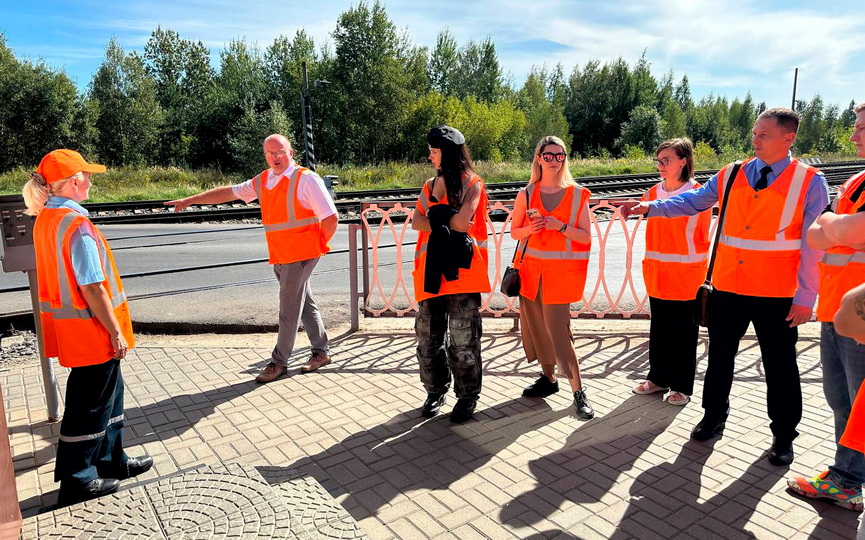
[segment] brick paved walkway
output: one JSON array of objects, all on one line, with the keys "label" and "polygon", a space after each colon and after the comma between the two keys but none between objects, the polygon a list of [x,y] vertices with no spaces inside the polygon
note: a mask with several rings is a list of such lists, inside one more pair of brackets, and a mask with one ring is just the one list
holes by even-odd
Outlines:
[{"label": "brick paved walkway", "polygon": [[[658,396],[633,396],[630,389],[647,371],[646,322],[596,323],[574,322],[585,382],[598,416],[588,423],[576,420],[568,391],[544,400],[520,399],[521,389],[538,375],[537,365],[526,365],[516,334],[488,333],[484,340],[485,369],[484,390],[475,421],[454,427],[444,415],[431,420],[420,419],[417,409],[425,396],[418,377],[411,333],[362,333],[340,337],[333,343],[334,363],[313,374],[288,376],[268,385],[256,385],[251,378],[263,367],[269,348],[189,348],[161,346],[152,339],[134,351],[124,366],[127,389],[126,441],[131,456],[146,450],[157,464],[144,478],[156,478],[200,463],[235,462],[305,471],[331,492],[371,538],[642,538],[854,538],[856,514],[821,502],[798,499],[785,492],[783,479],[789,470],[770,465],[763,454],[772,441],[765,412],[765,388],[754,335],[747,336],[740,354],[732,397],[733,411],[725,436],[710,443],[690,443],[687,434],[703,413],[699,405],[706,358],[700,358],[696,402],[682,409],[664,404]],[[54,502],[53,461],[58,425],[46,425],[38,365],[31,365],[0,372],[7,407],[20,502],[25,517]],[[810,473],[823,469],[832,456],[831,415],[822,393],[815,324],[799,344],[805,411],[791,472]]]}]

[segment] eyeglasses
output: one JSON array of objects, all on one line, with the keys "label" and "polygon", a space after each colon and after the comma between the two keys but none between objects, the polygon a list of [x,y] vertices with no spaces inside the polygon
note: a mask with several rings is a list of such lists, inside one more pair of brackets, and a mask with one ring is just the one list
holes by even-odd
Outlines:
[{"label": "eyeglasses", "polygon": [[654,157],[653,162],[655,166],[663,165],[665,167],[669,166],[669,165],[673,159],[674,158],[667,157],[663,157],[665,158],[655,158]]},{"label": "eyeglasses", "polygon": [[559,153],[545,152],[541,154],[542,159],[546,162],[553,162],[554,160],[557,162],[564,162],[566,158],[566,153]]},{"label": "eyeglasses", "polygon": [[282,150],[274,152],[268,151],[264,152],[265,156],[271,157],[274,158],[279,158],[287,156],[287,152],[283,150]]}]

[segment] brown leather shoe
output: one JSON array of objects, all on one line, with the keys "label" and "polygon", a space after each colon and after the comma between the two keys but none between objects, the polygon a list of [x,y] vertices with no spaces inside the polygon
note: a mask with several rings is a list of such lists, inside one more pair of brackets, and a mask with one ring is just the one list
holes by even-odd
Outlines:
[{"label": "brown leather shoe", "polygon": [[271,361],[266,367],[256,378],[256,382],[263,383],[271,382],[278,378],[286,373],[287,369],[285,366],[280,366]]},{"label": "brown leather shoe", "polygon": [[314,352],[311,356],[307,362],[299,369],[303,373],[308,373],[316,370],[323,366],[328,365],[331,361],[330,356],[319,352]]}]

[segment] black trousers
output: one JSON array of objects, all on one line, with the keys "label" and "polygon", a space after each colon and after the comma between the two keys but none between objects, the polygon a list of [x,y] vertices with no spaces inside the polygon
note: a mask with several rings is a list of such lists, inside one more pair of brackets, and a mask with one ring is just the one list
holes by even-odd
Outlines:
[{"label": "black trousers", "polygon": [[767,389],[767,407],[771,430],[775,437],[792,441],[798,434],[796,428],[802,416],[802,398],[796,354],[797,328],[792,328],[786,319],[792,305],[792,298],[776,298],[747,296],[716,290],[710,295],[708,329],[710,342],[708,364],[705,380],[703,406],[707,418],[718,421],[726,418],[739,343],[748,328],[749,323],[753,323],[760,348]]},{"label": "black trousers", "polygon": [[696,301],[666,300],[649,296],[651,313],[650,326],[649,357],[650,369],[647,379],[658,386],[666,387],[686,395],[692,395],[696,368],[699,327],[694,320]]},{"label": "black trousers", "polygon": [[122,435],[123,427],[123,401],[124,391],[120,360],[114,359],[102,364],[71,368],[67,383],[64,417],[61,424],[55,471],[55,481],[61,482],[61,490],[67,484],[86,484],[99,476],[113,478],[125,468],[127,457],[123,449]]},{"label": "black trousers", "polygon": [[452,372],[455,385],[455,392],[458,398],[479,396],[482,385],[482,367],[480,342],[482,327],[479,311],[481,303],[481,293],[463,293],[438,296],[421,301],[415,324],[417,339],[417,356],[420,367],[420,379],[428,393],[446,394],[450,387]]}]

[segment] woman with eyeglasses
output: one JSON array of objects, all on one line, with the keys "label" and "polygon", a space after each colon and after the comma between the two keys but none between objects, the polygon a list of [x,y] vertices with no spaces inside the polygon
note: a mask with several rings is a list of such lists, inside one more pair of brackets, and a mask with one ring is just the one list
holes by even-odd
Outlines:
[{"label": "woman with eyeglasses", "polygon": [[[666,392],[664,398],[672,405],[683,406],[688,403],[693,392],[696,364],[699,328],[695,321],[696,294],[706,275],[711,209],[689,217],[649,217],[646,226],[646,251],[643,263],[643,274],[651,310],[649,353],[650,369],[646,380],[636,386],[632,392],[639,394]],[[642,201],[670,198],[701,186],[694,178],[693,143],[687,137],[667,140],[659,145],[654,161],[662,179],[643,196]]]},{"label": "woman with eyeglasses", "polygon": [[589,207],[590,192],[577,184],[571,176],[565,144],[559,137],[547,136],[540,140],[535,151],[529,183],[517,196],[512,216],[511,237],[519,241],[518,251],[526,250],[519,266],[520,280],[520,319],[523,345],[528,361],[538,360],[544,373],[522,392],[525,397],[545,397],[559,391],[557,373],[567,379],[573,394],[576,413],[580,419],[589,420],[595,415],[582,381],[570,327],[570,304],[581,301],[585,284],[591,242]]}]

